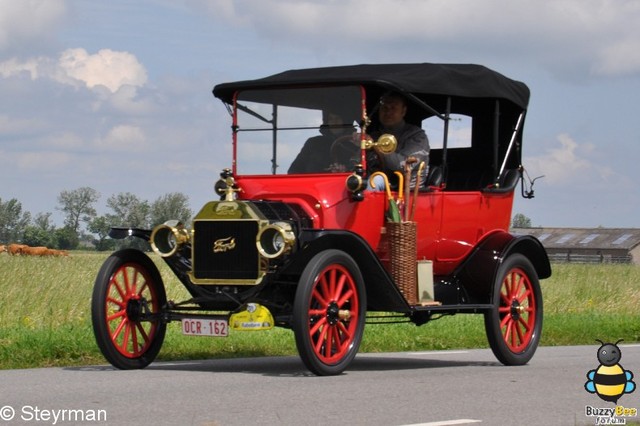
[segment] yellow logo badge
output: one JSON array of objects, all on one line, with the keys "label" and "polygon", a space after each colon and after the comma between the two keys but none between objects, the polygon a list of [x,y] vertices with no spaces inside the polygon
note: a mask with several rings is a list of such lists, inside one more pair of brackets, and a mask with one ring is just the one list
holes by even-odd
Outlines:
[{"label": "yellow logo badge", "polygon": [[213,250],[214,253],[218,253],[230,251],[234,249],[235,249],[236,245],[235,238],[231,237],[227,237],[227,238],[220,239],[215,241],[214,243]]}]

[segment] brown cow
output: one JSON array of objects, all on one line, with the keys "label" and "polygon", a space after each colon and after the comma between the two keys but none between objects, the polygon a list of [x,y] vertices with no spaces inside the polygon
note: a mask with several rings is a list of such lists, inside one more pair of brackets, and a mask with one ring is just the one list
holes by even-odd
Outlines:
[{"label": "brown cow", "polygon": [[33,255],[42,256],[47,255],[47,247],[40,246],[36,247],[31,247],[27,246],[22,249],[21,254],[26,255]]},{"label": "brown cow", "polygon": [[66,250],[48,249],[47,250],[44,254],[44,255],[57,256],[67,256],[69,255],[67,251]]},{"label": "brown cow", "polygon": [[67,250],[61,250],[51,249],[44,246],[32,247],[27,245],[19,244],[12,244],[8,246],[7,250],[10,254],[15,255],[47,256],[70,256]]},{"label": "brown cow", "polygon": [[7,249],[5,245],[0,245],[0,253],[7,251]]},{"label": "brown cow", "polygon": [[27,245],[21,244],[10,244],[7,248],[8,253],[12,255],[18,255],[22,254],[23,249],[28,247]]}]

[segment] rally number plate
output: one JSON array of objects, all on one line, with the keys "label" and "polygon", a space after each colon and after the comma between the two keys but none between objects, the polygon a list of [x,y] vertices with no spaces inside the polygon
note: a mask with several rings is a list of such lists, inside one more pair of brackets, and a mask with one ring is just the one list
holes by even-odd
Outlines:
[{"label": "rally number plate", "polygon": [[195,336],[203,336],[226,337],[228,336],[229,328],[228,321],[224,319],[206,319],[184,318],[182,321],[182,332],[184,335]]}]

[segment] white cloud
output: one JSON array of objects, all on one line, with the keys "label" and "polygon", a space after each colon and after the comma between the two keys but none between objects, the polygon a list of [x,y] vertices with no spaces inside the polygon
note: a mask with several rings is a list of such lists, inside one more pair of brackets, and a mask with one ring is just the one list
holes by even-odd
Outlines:
[{"label": "white cloud", "polygon": [[59,65],[66,75],[86,83],[86,87],[93,88],[100,85],[107,87],[112,92],[117,92],[123,85],[142,86],[147,82],[147,72],[143,66],[132,53],[115,51],[108,49],[103,49],[92,55],[82,48],[66,49],[60,56]]},{"label": "white cloud", "polygon": [[549,150],[544,155],[525,159],[526,165],[529,169],[536,171],[536,174],[544,174],[546,183],[553,184],[565,183],[579,179],[581,176],[585,176],[589,170],[593,168],[592,164],[580,155],[584,148],[580,147],[576,141],[566,134],[560,134],[557,138],[559,146]]},{"label": "white cloud", "polygon": [[61,134],[56,135],[52,135],[47,141],[47,145],[52,148],[59,150],[68,151],[77,151],[82,150],[84,144],[83,139],[81,136],[70,131],[66,131]]},{"label": "white cloud", "polygon": [[12,58],[2,62],[0,62],[0,76],[7,78],[24,74],[29,76],[32,81],[42,76],[44,68],[50,68],[52,62],[49,58],[41,57],[33,58],[25,60],[20,60],[17,58]]},{"label": "white cloud", "polygon": [[609,46],[599,49],[598,60],[593,64],[592,69],[593,74],[598,75],[623,75],[637,73],[640,71],[640,56],[638,52],[640,48],[640,34],[635,34],[633,38],[623,39],[617,40]]},{"label": "white cloud", "polygon": [[20,50],[25,44],[46,43],[50,41],[50,32],[61,24],[66,16],[67,9],[65,0],[0,0],[0,51],[11,50]]},{"label": "white cloud", "polygon": [[632,179],[614,171],[609,165],[595,160],[604,158],[592,143],[579,143],[568,134],[559,134],[557,138],[558,146],[548,150],[543,155],[524,158],[525,167],[537,176],[544,175],[544,183],[552,186],[563,187],[575,186],[585,188],[610,188],[612,184],[618,188],[631,188]]},{"label": "white cloud", "polygon": [[393,55],[418,61],[480,61],[486,64],[488,58],[539,64],[557,74],[580,72],[584,75],[620,75],[640,72],[640,58],[635,52],[640,51],[640,2],[633,0],[499,0],[470,1],[466,0],[379,0],[374,3],[363,0],[326,1],[310,0],[265,0],[258,2],[246,0],[191,0],[190,5],[206,10],[213,18],[255,31],[259,37],[269,39],[275,43],[286,41],[287,45],[296,44],[325,52],[349,49],[369,48],[388,53],[393,46]]},{"label": "white cloud", "polygon": [[14,153],[11,163],[16,166],[20,171],[32,173],[34,178],[42,177],[50,172],[58,172],[67,169],[74,164],[74,155],[66,152],[52,151],[35,151],[31,152]]},{"label": "white cloud", "polygon": [[126,86],[141,87],[147,83],[147,73],[145,68],[132,53],[103,49],[94,54],[89,54],[85,49],[77,48],[64,50],[57,61],[49,57],[41,56],[21,60],[16,57],[0,62],[0,76],[7,78],[26,74],[33,80],[41,78],[49,78],[64,84],[76,85],[81,84],[100,93],[100,87],[104,85],[112,94]]},{"label": "white cloud", "polygon": [[[148,114],[156,110],[156,105],[151,98],[140,98],[136,87],[129,85],[123,85],[114,93],[107,93],[104,97],[114,109],[128,115],[141,115]],[[101,106],[97,103],[97,107]]]},{"label": "white cloud", "polygon": [[105,137],[97,141],[96,145],[102,149],[114,152],[140,152],[149,148],[149,144],[143,130],[139,127],[131,125],[117,125],[109,130]]},{"label": "white cloud", "polygon": [[0,115],[0,137],[15,135],[21,135],[28,134],[42,128],[46,125],[43,120],[31,118],[24,118],[14,117],[7,115]]}]

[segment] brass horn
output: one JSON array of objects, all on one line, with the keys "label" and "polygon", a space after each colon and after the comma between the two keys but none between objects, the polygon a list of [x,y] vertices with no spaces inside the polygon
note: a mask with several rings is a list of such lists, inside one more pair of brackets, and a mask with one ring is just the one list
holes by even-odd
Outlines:
[{"label": "brass horn", "polygon": [[394,135],[390,134],[382,134],[377,141],[369,140],[365,140],[363,143],[363,149],[370,149],[374,148],[382,153],[387,154],[391,153],[395,151],[397,147],[397,140]]},{"label": "brass horn", "polygon": [[170,220],[162,224],[155,227],[152,232],[150,238],[150,244],[153,251],[162,257],[169,257],[175,254],[179,248],[190,240],[189,232],[179,220]]}]

